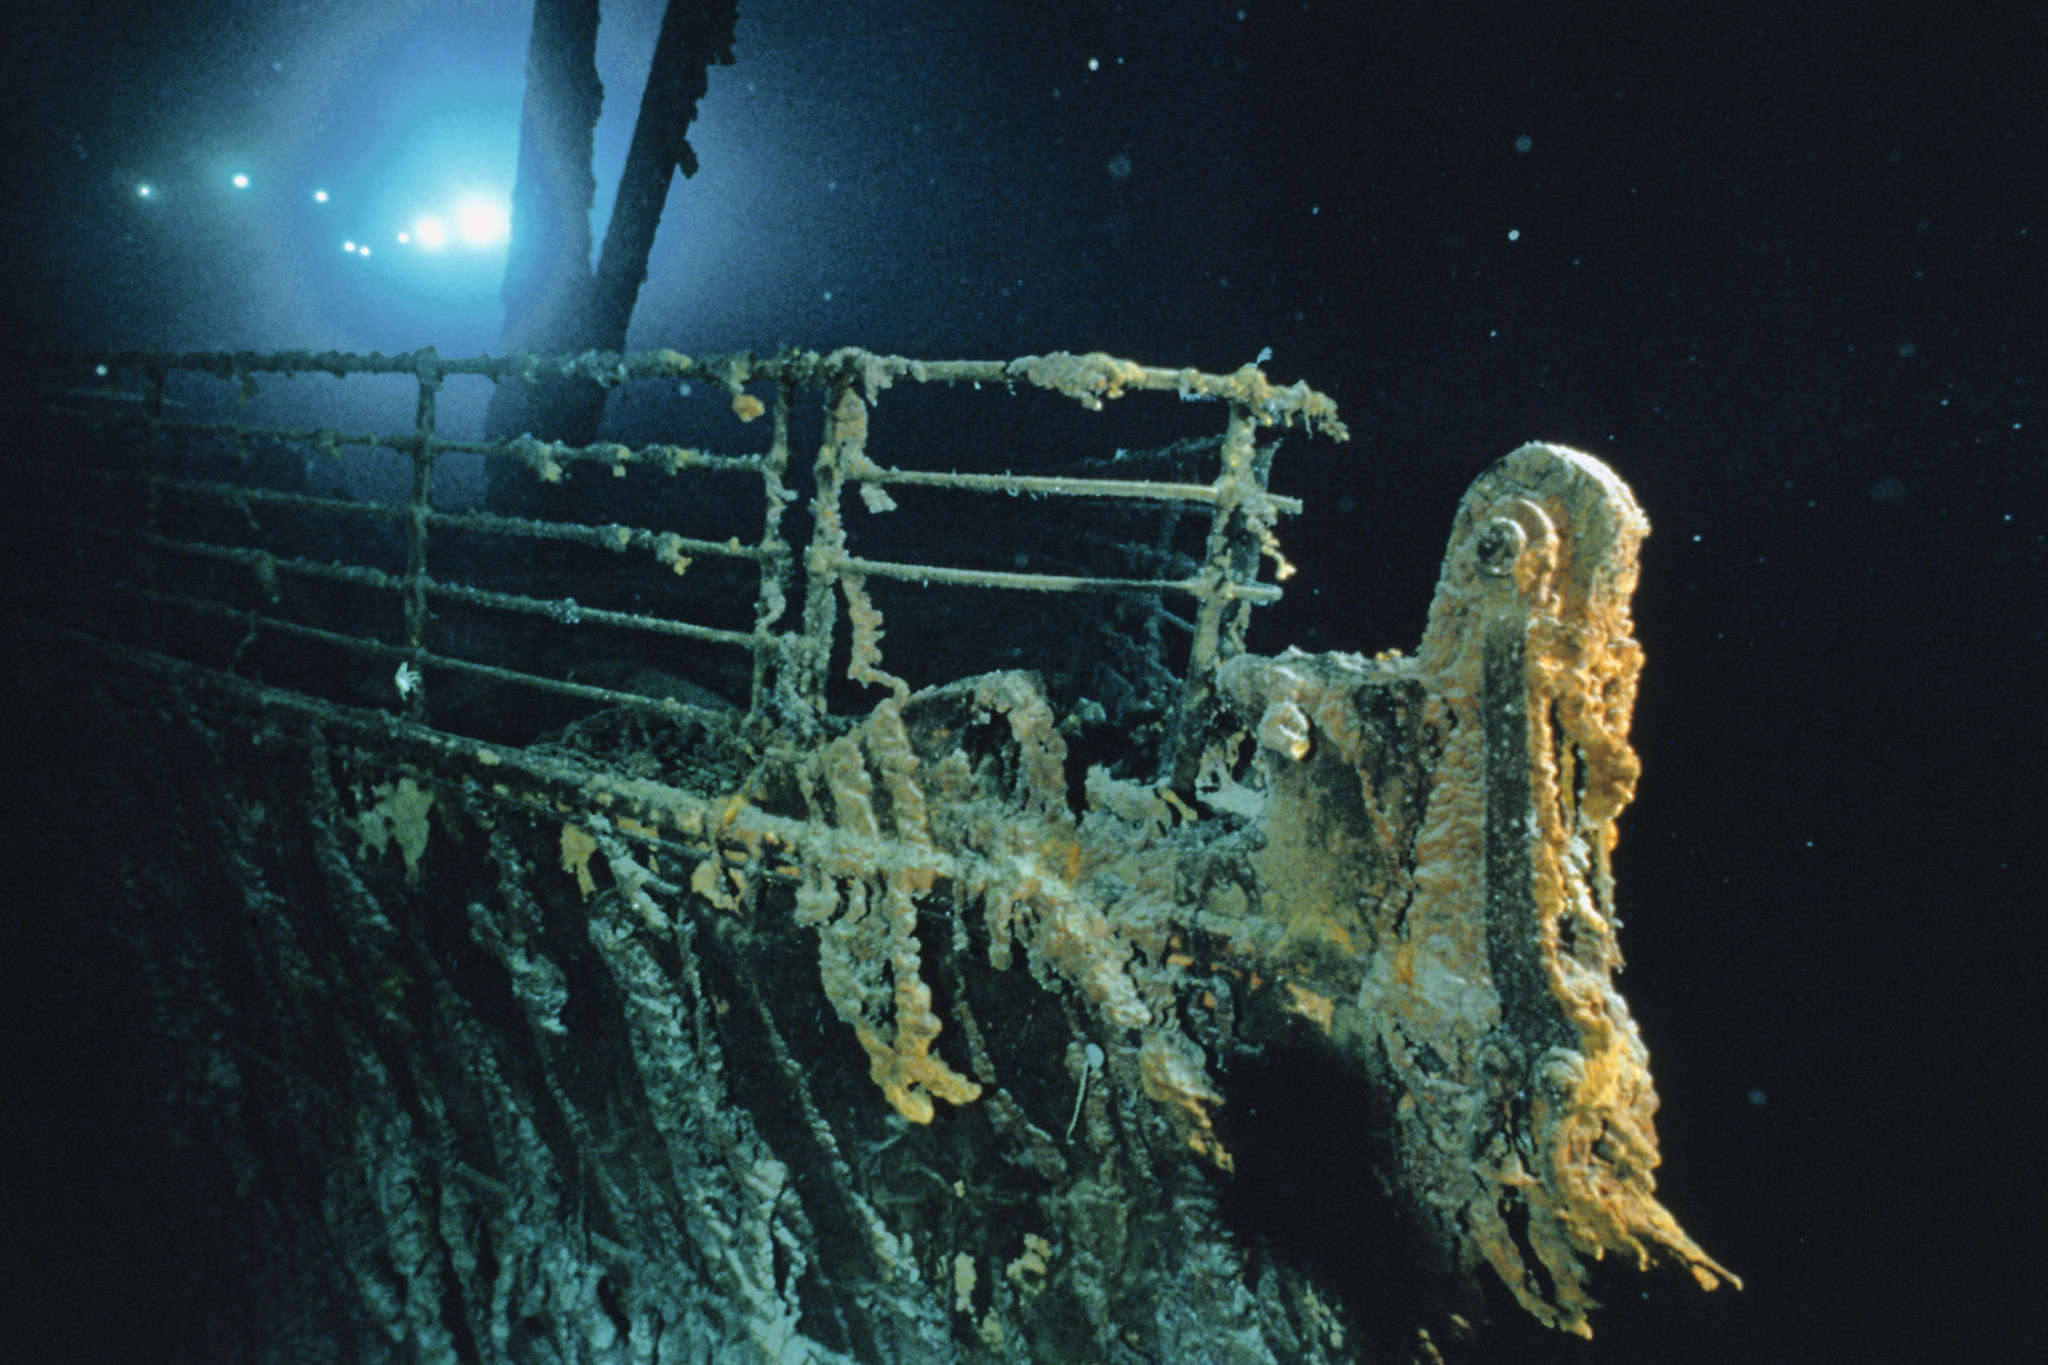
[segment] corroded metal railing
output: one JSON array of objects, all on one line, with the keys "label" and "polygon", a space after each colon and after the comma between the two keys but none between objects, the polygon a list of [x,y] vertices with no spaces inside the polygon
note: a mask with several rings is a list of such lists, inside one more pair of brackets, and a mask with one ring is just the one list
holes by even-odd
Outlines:
[{"label": "corroded metal railing", "polygon": [[[1257,429],[1296,421],[1343,440],[1333,402],[1304,385],[1274,386],[1252,365],[1227,375],[1145,367],[1106,356],[1055,354],[1007,362],[919,361],[856,350],[687,356],[666,349],[623,356],[443,358],[431,349],[393,356],[328,353],[19,352],[7,368],[43,387],[89,372],[111,392],[139,385],[126,411],[72,413],[96,429],[86,447],[14,457],[54,479],[77,479],[103,497],[65,500],[51,518],[76,533],[120,539],[146,552],[142,569],[109,587],[151,612],[237,623],[245,633],[230,668],[259,637],[294,638],[396,668],[386,705],[424,721],[435,681],[453,675],[523,686],[600,705],[676,710],[678,701],[519,668],[512,659],[464,657],[435,639],[435,607],[449,604],[570,625],[598,625],[751,654],[750,715],[775,704],[782,719],[825,716],[840,604],[846,604],[846,676],[905,695],[909,687],[882,665],[882,619],[866,587],[874,579],[1007,592],[1149,595],[1193,604],[1184,699],[1211,697],[1216,665],[1242,646],[1249,611],[1281,594],[1259,575],[1262,559],[1286,576],[1272,527],[1301,504],[1269,492]],[[1157,392],[1218,401],[1228,410],[1213,476],[1202,482],[1008,473],[962,473],[879,464],[868,452],[868,412],[884,389],[900,383],[1049,389],[1094,410],[1128,393]],[[872,511],[889,508],[891,487],[1189,508],[1208,517],[1206,545],[1192,573],[1154,578],[996,571],[858,554],[850,544],[841,506],[850,486]],[[771,417],[766,450],[722,455],[684,446],[452,440],[437,431],[437,395],[458,375],[513,382],[577,376],[609,387],[644,378],[722,386],[739,421]],[[597,609],[574,600],[457,582],[429,552],[449,532],[643,555],[679,575],[697,558],[754,566],[753,626],[742,630],[650,612]],[[434,466],[452,452],[482,457],[494,475],[522,465],[541,483],[556,483],[578,465],[622,475],[631,468],[758,480],[765,510],[758,528],[722,540],[649,527],[440,505]],[[213,377],[246,403],[265,375],[410,376],[418,387],[411,430],[364,433],[187,420],[166,411],[172,375]],[[202,476],[172,456],[173,442],[206,442],[247,462],[259,446],[336,459],[349,450],[388,449],[410,463],[409,494],[381,502]],[[236,514],[254,530],[262,516],[318,515],[389,528],[405,541],[402,570],[195,533],[164,509],[175,500]],[[396,598],[401,617],[395,631],[338,630],[282,611],[281,577]],[[791,416],[804,393],[822,396],[824,431],[811,472],[808,532],[786,536],[783,516],[802,496],[792,485]],[[176,589],[161,570],[171,560],[208,561],[245,570],[254,605]],[[126,523],[76,510],[125,495],[136,515]]]},{"label": "corroded metal railing", "polygon": [[[256,1056],[277,1085],[223,1092],[224,1130],[322,1173],[299,1216],[325,1222],[373,1321],[400,1322],[388,1268],[419,1266],[407,1304],[497,1342],[507,1302],[573,1303],[612,1276],[619,1337],[655,1342],[709,1299],[752,1341],[799,1342],[798,1309],[830,1330],[873,1313],[941,1344],[1094,1339],[1162,1360],[1189,1357],[1185,1326],[1150,1344],[1130,1327],[1162,1315],[1100,1266],[1043,1275],[1054,1246],[1088,1246],[1114,1207],[1130,1263],[1210,1276],[1191,1301],[1267,1302],[1319,1305],[1321,1269],[1292,1270],[1169,1165],[1188,1153],[1262,1198],[1259,1175],[1344,1152],[1348,1174],[1299,1215],[1389,1235],[1374,1189],[1396,1201],[1404,1262],[1458,1277],[1485,1264],[1539,1322],[1588,1335],[1592,1261],[1671,1254],[1705,1287],[1733,1280],[1655,1198],[1657,1093],[1615,976],[1621,962],[1611,853],[1641,768],[1627,737],[1642,657],[1629,612],[1647,518],[1615,471],[1583,452],[1531,443],[1483,472],[1460,504],[1426,629],[1413,655],[1246,651],[1245,621],[1285,577],[1259,427],[1301,420],[1341,437],[1329,400],[1258,374],[1152,370],[1098,355],[932,364],[845,350],[831,355],[454,360],[414,357],[78,356],[37,361],[142,377],[131,415],[88,414],[102,432],[27,426],[28,526],[82,538],[0,550],[7,597],[109,670],[21,670],[123,775],[108,814],[150,853],[123,867],[177,867],[203,841],[240,900],[120,878],[189,980],[190,1074],[216,1080]],[[942,472],[880,463],[869,453],[870,408],[908,381],[1045,389],[1091,407],[1146,389],[1225,403],[1224,431],[1164,458],[1108,462],[1112,474],[1210,460],[1199,479]],[[1015,664],[969,672],[930,620],[902,653],[940,681],[916,691],[884,665],[876,580],[999,592],[1114,595],[1192,602],[1183,675],[1146,650],[1145,702],[1110,718],[1095,682],[1057,698],[1043,676],[1079,613],[1032,632],[1001,616]],[[509,743],[450,722],[452,686],[425,707],[430,673],[516,684],[611,707],[673,709],[675,700],[540,673],[519,631],[463,630],[434,610],[554,621],[549,647],[589,655],[596,627],[744,651],[753,661],[747,730],[702,707],[676,726],[529,726]],[[437,394],[454,376],[708,379],[742,423],[774,414],[760,453],[448,440],[436,427]],[[985,553],[1054,521],[1028,498],[1207,515],[1206,535],[1139,546],[1118,522],[1090,526],[1129,574],[1024,572],[931,563],[943,518],[898,510],[894,552],[856,552],[845,496],[877,514],[917,489],[1019,499],[1016,515],[972,525]],[[367,436],[171,419],[167,384],[180,367],[249,387],[264,372],[400,373],[418,385],[411,431]],[[564,555],[537,554],[509,589],[474,582],[511,559],[500,542],[645,557],[656,582],[715,556],[754,578],[750,629],[551,596]],[[762,489],[760,530],[719,539],[566,512],[659,503],[554,489],[575,465],[737,477]],[[262,485],[273,446],[308,457],[373,446],[396,455],[382,502]],[[458,451],[510,476],[492,511],[437,498],[435,464]],[[304,665],[330,647],[399,670],[367,703]],[[1017,1298],[971,1299],[974,1279],[1021,1239],[1043,1280]],[[1284,1341],[1264,1358],[1299,1357],[1298,1317],[1221,1317],[1212,1342]],[[880,1102],[913,1126],[974,1105],[985,1118],[929,1143],[872,1122]],[[803,393],[823,395],[817,458],[792,467],[792,416]],[[593,1177],[570,1177],[538,1113],[595,1166],[635,1152]],[[1146,741],[1106,755],[1103,733],[1148,710]],[[601,560],[565,581],[626,602]],[[341,590],[346,608],[283,589],[286,576]],[[322,534],[316,516],[384,533],[356,540]],[[708,605],[696,587],[648,595],[669,607]],[[128,665],[170,686],[128,691]],[[343,1080],[302,1084],[311,1058]],[[826,1008],[859,1047],[833,1046]],[[770,1249],[740,1272],[730,1248]],[[988,1278],[1022,1285],[1021,1257]]]}]

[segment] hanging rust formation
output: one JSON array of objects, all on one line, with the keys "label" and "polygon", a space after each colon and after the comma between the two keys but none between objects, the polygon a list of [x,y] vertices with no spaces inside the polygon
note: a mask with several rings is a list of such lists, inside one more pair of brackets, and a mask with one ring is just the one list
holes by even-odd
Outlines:
[{"label": "hanging rust formation", "polygon": [[[1236,1226],[1230,1190],[1289,1159],[1260,1144],[1342,1144],[1392,1192],[1386,1262],[1460,1280],[1486,1268],[1543,1323],[1588,1334],[1590,1261],[1672,1255],[1709,1288],[1727,1278],[1655,1198],[1655,1097],[1643,1044],[1619,992],[1612,848],[1640,768],[1627,736],[1641,660],[1628,613],[1646,521],[1625,484],[1593,456],[1539,443],[1504,457],[1464,497],[1420,648],[1411,656],[1249,652],[1247,624],[1289,573],[1274,528],[1302,504],[1267,487],[1280,432],[1347,436],[1329,398],[1264,376],[1150,368],[1098,354],[936,363],[852,351],[719,356],[34,355],[46,399],[79,372],[138,402],[85,403],[14,464],[50,536],[9,605],[30,639],[154,696],[103,742],[206,758],[203,784],[164,757],[160,815],[235,870],[249,972],[228,985],[160,906],[165,998],[188,1009],[189,1121],[257,1183],[293,1144],[320,1146],[314,1219],[334,1232],[336,1293],[390,1358],[517,1359],[505,1326],[515,1300],[562,1359],[1101,1360],[1429,1360],[1464,1310],[1368,1311],[1370,1291]],[[1060,396],[1094,412],[1153,393],[1219,405],[1220,434],[1021,474],[878,459],[874,423],[912,386]],[[705,385],[754,450],[449,440],[437,430],[437,395],[453,377],[535,380]],[[361,434],[181,417],[172,389],[293,374],[407,376],[417,387],[410,431]],[[1277,1057],[1356,1090],[1368,1129],[1277,1138],[1237,1111],[1232,1089]],[[539,487],[630,488],[614,519],[512,517],[446,496],[436,468],[455,455],[525,472]],[[1005,509],[970,532],[1031,541],[1002,567],[940,562],[944,526],[911,504],[942,495]],[[380,452],[406,473],[384,497],[313,480],[315,463]],[[966,638],[988,619],[1019,660],[968,672]],[[654,514],[749,517],[726,535]],[[1034,527],[1068,528],[1072,548],[1044,549]],[[930,599],[948,591],[982,604],[949,616]],[[817,443],[808,468],[793,455],[806,419]]]},{"label": "hanging rust formation", "polygon": [[[1256,855],[1264,913],[1239,930],[1324,1026],[1352,1033],[1384,1063],[1396,1100],[1397,1147],[1415,1208],[1466,1263],[1489,1263],[1523,1306],[1542,1321],[1590,1336],[1585,1260],[1614,1250],[1647,1265],[1659,1245],[1683,1260],[1707,1289],[1734,1277],[1704,1254],[1654,1197],[1654,1095],[1644,1046],[1612,979],[1621,964],[1610,855],[1641,767],[1627,739],[1641,657],[1628,618],[1646,520],[1626,486],[1598,459],[1558,446],[1524,445],[1481,476],[1462,502],[1420,650],[1415,657],[1241,656],[1224,665],[1223,684],[1259,751],[1264,793],[1232,804],[1258,808],[1269,842]],[[1518,1246],[1513,1220],[1536,1258],[1533,1267]],[[1231,782],[1220,763],[1208,775],[1221,788]]]}]

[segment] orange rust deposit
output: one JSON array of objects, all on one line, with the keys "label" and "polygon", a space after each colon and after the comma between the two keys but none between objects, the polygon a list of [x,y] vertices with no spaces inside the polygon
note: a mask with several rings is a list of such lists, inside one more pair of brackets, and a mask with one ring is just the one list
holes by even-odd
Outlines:
[{"label": "orange rust deposit", "polygon": [[[1245,366],[1227,375],[1155,368],[1099,353],[928,362],[849,349],[831,353],[478,358],[142,355],[154,404],[94,468],[132,539],[104,593],[39,592],[42,638],[161,682],[133,733],[242,785],[222,798],[164,775],[162,853],[123,855],[122,884],[163,946],[192,1058],[196,1133],[228,1133],[221,1170],[297,1203],[263,1224],[308,1221],[392,1341],[477,1344],[538,1301],[641,1356],[1300,1362],[1441,1360],[1432,1337],[1467,1335],[1481,1286],[1552,1328],[1590,1336],[1597,1262],[1680,1262],[1704,1288],[1736,1283],[1657,1199],[1657,1097],[1643,1040],[1621,993],[1613,850],[1642,769],[1629,737],[1643,658],[1630,615],[1646,516],[1600,459],[1555,445],[1525,444],[1479,475],[1458,506],[1425,628],[1413,651],[1253,653],[1255,611],[1296,589],[1276,528],[1306,504],[1270,486],[1281,445],[1346,434],[1328,397]],[[165,418],[163,382],[305,370],[414,377],[414,426],[367,441],[413,464],[410,501],[336,499],[294,458],[306,435]],[[653,381],[660,410],[685,373],[708,384],[721,448],[453,441],[433,426],[443,379]],[[1209,434],[1133,451],[1066,433],[1071,413],[1152,402],[1217,419]],[[509,508],[436,506],[436,458],[478,452],[510,469]],[[527,570],[465,583],[499,540],[532,542]],[[351,1185],[267,1172],[274,1138]],[[970,389],[1023,406],[1014,426],[967,415]],[[921,387],[945,385],[953,397],[889,437]],[[181,894],[219,872],[244,900]],[[48,559],[59,577],[96,560],[75,549]]]},{"label": "orange rust deposit", "polygon": [[[1136,1084],[1184,1146],[1226,1172],[1234,1163],[1214,1124],[1227,1093],[1217,1058],[1187,1032],[1177,1000],[1218,1008],[1187,945],[1195,932],[1228,947],[1207,966],[1245,981],[1254,1001],[1269,978],[1285,985],[1279,1008],[1323,1036],[1383,1057],[1396,1122],[1394,1183],[1417,1223],[1453,1264],[1491,1268],[1526,1309],[1547,1325],[1588,1333],[1587,1263],[1615,1251],[1643,1265],[1662,1247],[1709,1287],[1736,1279],[1701,1250],[1654,1197],[1656,1099],[1645,1050],[1611,976],[1619,966],[1609,856],[1640,767],[1626,739],[1641,658],[1627,611],[1646,522],[1627,487],[1596,459],[1556,446],[1518,449],[1478,481],[1462,503],[1421,648],[1413,655],[1235,655],[1220,663],[1213,736],[1181,791],[1089,773],[1087,811],[1077,818],[1066,800],[1066,739],[1033,675],[998,673],[912,694],[856,649],[856,669],[893,690],[853,732],[820,748],[803,769],[814,816],[844,837],[806,855],[799,921],[818,927],[825,993],[855,1032],[887,1101],[917,1124],[987,1092],[940,1057],[943,1029],[920,973],[926,946],[913,905],[928,894],[980,915],[992,966],[1014,970],[1021,955],[1035,975],[1068,991],[1108,1053],[1107,1084]],[[1188,895],[1193,858],[1211,868],[1233,858],[1243,874]],[[1079,375],[1113,397],[1115,373],[1083,367]]]}]

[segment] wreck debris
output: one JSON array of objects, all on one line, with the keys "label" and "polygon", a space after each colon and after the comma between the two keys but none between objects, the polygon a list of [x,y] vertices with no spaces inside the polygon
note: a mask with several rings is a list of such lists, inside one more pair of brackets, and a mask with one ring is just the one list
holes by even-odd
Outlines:
[{"label": "wreck debris", "polygon": [[[33,626],[47,643],[156,680],[167,703],[124,721],[156,745],[221,751],[220,783],[262,802],[159,777],[216,841],[252,912],[246,925],[165,929],[194,1075],[228,1075],[221,1037],[263,1041],[322,1079],[265,1107],[190,1091],[245,1166],[344,1136],[296,1171],[346,1245],[339,1293],[372,1337],[499,1361],[516,1301],[570,1359],[690,1355],[762,1360],[1140,1359],[1379,1360],[1338,1287],[1281,1260],[1230,1222],[1219,1194],[1249,1165],[1232,1084],[1248,1058],[1293,1048],[1372,1091],[1386,1150],[1340,1132],[1393,1191],[1429,1265],[1493,1274],[1540,1321],[1587,1333],[1590,1260],[1673,1254],[1708,1287],[1729,1278],[1655,1199],[1655,1089],[1621,995],[1610,853],[1640,767],[1627,739],[1641,657],[1628,616],[1644,519],[1625,485],[1593,457],[1526,445],[1481,477],[1461,504],[1426,633],[1414,657],[1248,653],[1245,623],[1286,574],[1262,429],[1294,420],[1342,434],[1328,399],[1259,375],[1156,370],[1100,355],[932,363],[846,351],[778,357],[401,358],[423,387],[417,429],[382,442],[416,461],[410,500],[384,507],[122,463],[87,476],[141,495],[125,548],[145,570],[97,585],[110,606]],[[765,454],[508,443],[483,453],[569,478],[582,466],[758,481],[766,511],[750,539],[441,510],[422,471],[458,444],[435,434],[431,390],[453,373],[527,376],[562,366],[603,379],[708,374],[742,420],[774,413]],[[1207,480],[957,473],[882,465],[869,450],[875,402],[899,382],[1041,386],[1092,408],[1148,391],[1216,398],[1230,409]],[[965,568],[857,552],[843,500],[850,482],[871,515],[902,523],[889,489],[1018,494],[1209,514],[1195,545],[1132,553],[1133,571]],[[1119,701],[1015,667],[912,686],[935,630],[875,586],[895,582],[1133,601],[1151,612],[1143,687]],[[586,586],[515,593],[428,571],[445,539],[467,534],[578,544],[680,593],[723,559],[757,578],[749,628],[598,605]],[[607,660],[548,673],[519,656],[451,648],[428,603],[544,622],[583,641],[606,629],[746,653],[745,704]],[[268,541],[256,512],[354,517],[401,537],[403,570],[325,559]],[[459,689],[491,685],[583,708],[548,734],[466,733]],[[395,632],[294,611],[307,584],[397,605]],[[822,391],[817,459],[791,478],[792,397]],[[248,435],[165,421],[157,407],[134,432],[159,443]],[[252,973],[228,980],[197,945],[241,932]],[[372,664],[358,693],[279,645]],[[1156,630],[1168,597],[1191,605],[1177,669]],[[381,372],[382,358],[284,357],[338,373]],[[166,369],[206,369],[207,358],[146,357],[157,395]],[[218,367],[235,383],[279,364],[237,355]],[[1416,1323],[1406,1348],[1425,1358],[1447,1323]],[[213,497],[246,517],[165,515]],[[260,839],[256,820],[305,826],[302,841]],[[257,763],[230,732],[294,757]]]}]

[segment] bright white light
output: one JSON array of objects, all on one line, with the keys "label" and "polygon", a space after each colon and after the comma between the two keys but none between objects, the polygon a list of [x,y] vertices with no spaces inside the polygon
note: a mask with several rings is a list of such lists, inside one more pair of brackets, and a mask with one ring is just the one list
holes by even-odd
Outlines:
[{"label": "bright white light", "polygon": [[429,216],[421,218],[415,225],[414,233],[422,247],[436,250],[445,244],[447,236],[446,228],[438,218]]},{"label": "bright white light", "polygon": [[137,186],[137,191],[138,197],[145,199],[151,198],[153,193],[153,187],[146,183]]},{"label": "bright white light", "polygon": [[237,173],[232,178],[232,184],[239,189],[247,189],[250,183],[250,179],[248,175],[241,173]]},{"label": "bright white light", "polygon": [[509,236],[509,223],[507,214],[496,202],[480,196],[471,196],[461,202],[457,210],[457,222],[464,241],[474,247],[487,247],[503,241]]},{"label": "bright white light", "polygon": [[329,199],[328,193],[324,190],[316,190],[313,195],[314,201],[318,203],[326,203]]},{"label": "bright white light", "polygon": [[358,247],[358,254],[364,257],[368,257],[371,253],[370,245],[363,244]]},{"label": "bright white light", "polygon": [[347,253],[352,254],[356,251],[357,245],[354,241],[344,241],[342,249]]},{"label": "bright white light", "polygon": [[411,242],[411,233],[402,231],[396,235],[396,240],[403,245]]}]

